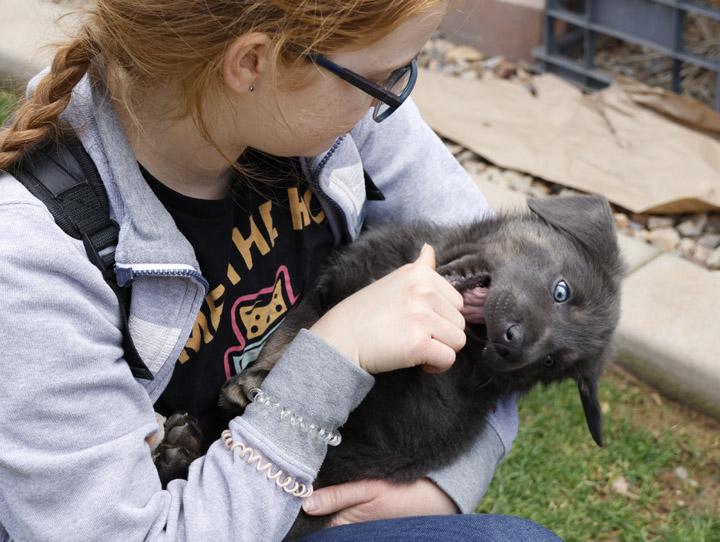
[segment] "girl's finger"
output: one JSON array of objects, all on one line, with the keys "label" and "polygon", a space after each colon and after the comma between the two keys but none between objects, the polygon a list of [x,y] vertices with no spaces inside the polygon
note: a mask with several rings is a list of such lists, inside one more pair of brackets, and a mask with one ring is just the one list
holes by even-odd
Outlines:
[{"label": "girl's finger", "polygon": [[432,308],[435,314],[459,330],[463,330],[465,326],[465,320],[461,312],[462,306],[460,308],[456,307],[443,298],[436,298],[433,303]]}]

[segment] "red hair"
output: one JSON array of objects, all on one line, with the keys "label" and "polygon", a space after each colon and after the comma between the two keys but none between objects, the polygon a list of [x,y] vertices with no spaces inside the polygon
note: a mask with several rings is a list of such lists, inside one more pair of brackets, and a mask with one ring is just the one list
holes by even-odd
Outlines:
[{"label": "red hair", "polygon": [[221,63],[226,49],[237,37],[250,32],[266,33],[272,38],[271,61],[297,67],[301,58],[297,51],[314,50],[324,55],[352,49],[360,49],[382,38],[411,17],[443,2],[443,0],[143,0],[96,0],[74,40],[61,46],[56,54],[50,71],[38,84],[33,94],[16,112],[11,125],[0,133],[0,169],[6,169],[19,158],[25,149],[49,137],[57,136],[63,127],[59,117],[69,103],[72,90],[87,72],[96,56],[102,60],[116,103],[125,104],[130,114],[143,95],[155,88],[177,89],[180,115],[193,115],[199,128],[208,141],[212,141],[202,115],[202,104],[207,92],[222,81]]}]

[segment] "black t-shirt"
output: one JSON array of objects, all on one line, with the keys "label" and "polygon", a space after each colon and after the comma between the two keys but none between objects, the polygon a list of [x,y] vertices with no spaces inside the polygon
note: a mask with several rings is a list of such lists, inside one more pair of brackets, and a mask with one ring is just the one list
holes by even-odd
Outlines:
[{"label": "black t-shirt", "polygon": [[302,173],[298,159],[278,158],[247,150],[241,162],[251,173],[251,178],[261,178],[264,182],[254,181],[241,174],[235,176],[229,195],[224,200],[203,200],[187,197],[166,187],[141,168],[148,183],[172,216],[178,228],[193,245],[203,276],[209,281],[210,289],[203,303],[191,335],[176,365],[170,382],[155,406],[164,416],[181,411],[201,418],[216,407],[220,387],[227,379],[243,370],[256,359],[260,348],[282,321],[290,308],[297,304],[302,293],[311,287],[334,242],[325,213]]}]

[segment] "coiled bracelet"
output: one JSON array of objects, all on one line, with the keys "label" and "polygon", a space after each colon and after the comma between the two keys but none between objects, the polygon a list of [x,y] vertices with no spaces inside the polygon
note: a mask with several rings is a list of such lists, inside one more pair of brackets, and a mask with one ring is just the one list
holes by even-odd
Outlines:
[{"label": "coiled bracelet", "polygon": [[265,406],[273,411],[280,410],[280,419],[289,419],[292,426],[298,426],[302,431],[310,434],[320,439],[330,446],[338,446],[341,442],[342,438],[339,432],[335,431],[330,431],[318,426],[313,422],[307,422],[304,417],[293,410],[284,406],[271,396],[266,393],[259,388],[256,387],[249,390],[248,395],[249,399],[254,403]]},{"label": "coiled bracelet", "polygon": [[234,442],[230,430],[225,430],[221,435],[221,439],[233,455],[236,449],[240,449],[239,457],[244,460],[250,465],[255,464],[256,472],[263,472],[268,480],[274,481],[276,485],[287,493],[296,497],[303,498],[309,497],[313,492],[313,486],[300,483],[287,476],[281,481],[283,472],[280,468],[274,474],[272,473],[273,463],[269,462],[263,463],[263,457],[241,442]]}]

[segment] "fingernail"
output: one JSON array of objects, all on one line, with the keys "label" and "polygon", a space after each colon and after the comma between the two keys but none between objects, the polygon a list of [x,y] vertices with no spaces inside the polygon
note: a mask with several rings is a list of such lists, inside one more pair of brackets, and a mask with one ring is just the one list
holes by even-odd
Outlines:
[{"label": "fingernail", "polygon": [[320,504],[319,500],[316,496],[311,496],[303,500],[302,509],[307,513],[313,512],[319,508]]}]

